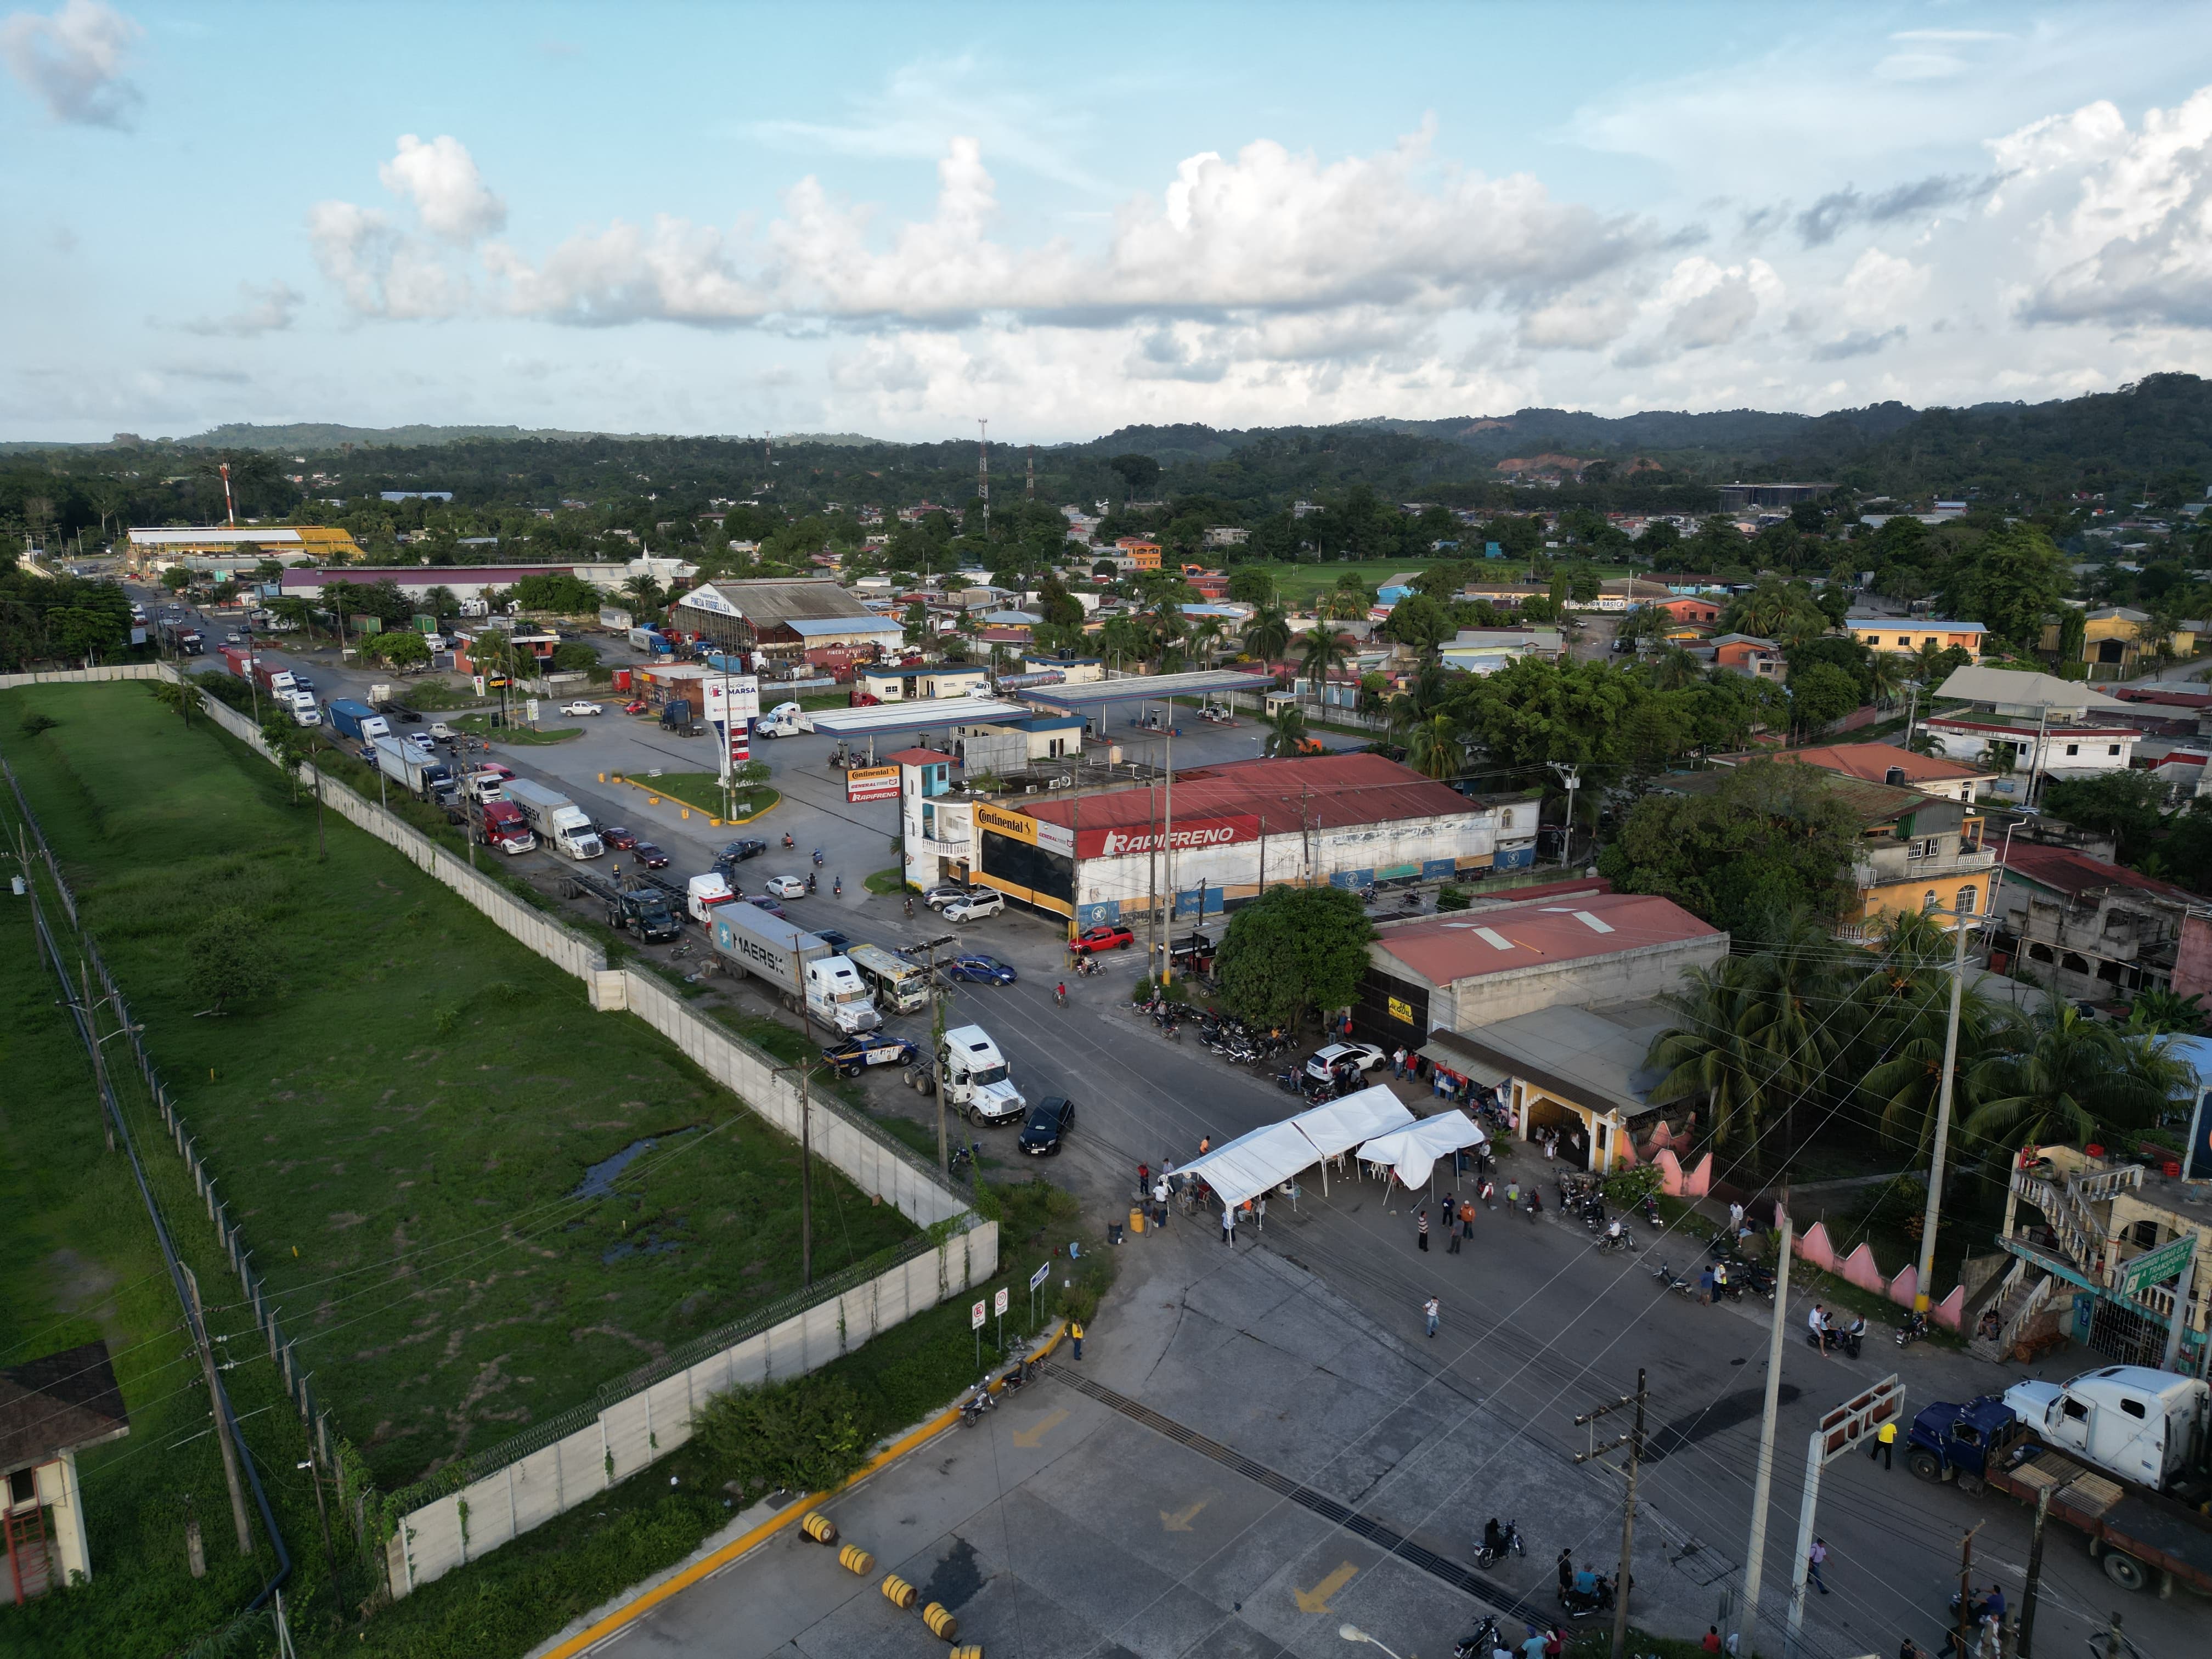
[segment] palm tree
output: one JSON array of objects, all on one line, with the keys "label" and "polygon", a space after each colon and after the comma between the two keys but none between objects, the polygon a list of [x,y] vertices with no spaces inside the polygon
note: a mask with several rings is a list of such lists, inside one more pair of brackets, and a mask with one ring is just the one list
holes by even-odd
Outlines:
[{"label": "palm tree", "polygon": [[1983,1103],[1963,1121],[1967,1134],[2014,1148],[2063,1134],[2087,1142],[2104,1130],[2153,1125],[2184,1081],[2185,1067],[2160,1038],[2127,1034],[2083,1014],[2070,1002],[2053,999],[2044,1011],[2014,1026],[2011,1050],[1984,1063],[1976,1079]]},{"label": "palm tree", "polygon": [[1905,683],[1905,676],[1903,664],[1894,653],[1875,650],[1869,663],[1871,689],[1875,706],[1884,709],[1893,707]]},{"label": "palm tree", "polygon": [[1646,1097],[1653,1106],[1701,1099],[1706,1107],[1716,1144],[1724,1146],[1738,1136],[1756,1133],[1770,1096],[1765,1063],[1738,1030],[1744,998],[1741,985],[1745,958],[1729,957],[1713,967],[1689,969],[1685,988],[1659,999],[1678,1022],[1658,1036],[1646,1055],[1645,1065],[1663,1073]]},{"label": "palm tree", "polygon": [[622,585],[621,591],[632,603],[633,607],[641,616],[650,613],[660,602],[664,591],[660,582],[648,573],[629,577]]},{"label": "palm tree", "polygon": [[1264,748],[1265,755],[1279,757],[1304,753],[1304,744],[1309,741],[1304,714],[1297,704],[1285,702],[1274,717]]},{"label": "palm tree", "polygon": [[1273,662],[1281,658],[1288,648],[1291,631],[1285,613],[1279,608],[1270,605],[1258,609],[1243,630],[1242,641],[1246,653],[1263,662]]},{"label": "palm tree", "polygon": [[1148,633],[1134,617],[1116,616],[1107,619],[1100,629],[1099,642],[1102,654],[1118,659],[1143,659],[1150,655]]},{"label": "palm tree", "polygon": [[1346,667],[1350,659],[1344,640],[1325,624],[1315,628],[1301,642],[1298,653],[1301,675],[1309,682],[1317,705],[1322,700],[1322,688],[1329,673]]},{"label": "palm tree", "polygon": [[1685,647],[1678,644],[1670,646],[1650,665],[1650,682],[1655,689],[1662,691],[1678,690],[1699,683],[1706,677],[1704,663]]},{"label": "palm tree", "polygon": [[1438,781],[1456,775],[1466,768],[1466,754],[1455,722],[1444,713],[1435,713],[1411,726],[1406,732],[1407,764],[1424,775]]},{"label": "palm tree", "polygon": [[1215,665],[1224,635],[1218,617],[1209,617],[1201,620],[1189,635],[1188,646],[1193,655],[1206,666],[1210,668]]}]

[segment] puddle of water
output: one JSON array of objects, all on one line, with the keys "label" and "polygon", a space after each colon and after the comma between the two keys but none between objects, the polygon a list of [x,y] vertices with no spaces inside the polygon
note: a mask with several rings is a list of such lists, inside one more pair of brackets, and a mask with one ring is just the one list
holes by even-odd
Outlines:
[{"label": "puddle of water", "polygon": [[587,1167],[582,1182],[567,1195],[573,1199],[595,1199],[612,1195],[615,1181],[630,1164],[665,1139],[672,1139],[694,1132],[694,1128],[688,1128],[635,1140],[603,1161]]},{"label": "puddle of water", "polygon": [[[669,1236],[653,1230],[646,1230],[609,1248],[601,1255],[602,1265],[611,1265],[633,1257],[665,1255],[679,1253],[684,1246],[680,1237]],[[682,1232],[682,1224],[678,1224],[668,1231],[672,1234]]]}]

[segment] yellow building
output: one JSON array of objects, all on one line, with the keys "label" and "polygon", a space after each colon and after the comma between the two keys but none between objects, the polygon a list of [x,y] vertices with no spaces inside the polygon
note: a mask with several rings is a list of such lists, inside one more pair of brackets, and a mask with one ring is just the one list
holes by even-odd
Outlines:
[{"label": "yellow building", "polygon": [[1847,617],[1845,624],[1854,640],[1873,650],[1892,654],[1917,653],[1931,644],[1936,649],[1961,648],[1978,662],[1988,629],[1979,623],[1903,618]]},{"label": "yellow building", "polygon": [[239,525],[214,526],[133,527],[127,531],[126,548],[132,568],[143,571],[189,559],[237,557],[240,549],[249,549],[252,559],[272,559],[287,565],[307,562],[329,562],[357,559],[363,552],[348,530],[319,526]]},{"label": "yellow building", "polygon": [[[2154,655],[2161,639],[2166,640],[2170,655],[2184,659],[2195,654],[2195,631],[2179,628],[2169,635],[2161,635],[2150,613],[2127,607],[2107,607],[2088,611],[2084,617],[2084,638],[2077,660],[2094,665],[2118,670],[2122,676],[2136,667],[2142,659]],[[2061,623],[2055,622],[2045,623],[2040,647],[2046,655],[2057,656],[2061,650]]]},{"label": "yellow building", "polygon": [[[1929,795],[1913,788],[1826,774],[1829,789],[1859,817],[1863,833],[1851,872],[1856,903],[1843,917],[1842,934],[1850,939],[1872,939],[1881,931],[1888,916],[1899,911],[1955,912],[1976,917],[1987,914],[1996,854],[1983,846],[1983,817],[1973,805]],[[1936,919],[1947,929],[1958,924],[1953,915]]]}]

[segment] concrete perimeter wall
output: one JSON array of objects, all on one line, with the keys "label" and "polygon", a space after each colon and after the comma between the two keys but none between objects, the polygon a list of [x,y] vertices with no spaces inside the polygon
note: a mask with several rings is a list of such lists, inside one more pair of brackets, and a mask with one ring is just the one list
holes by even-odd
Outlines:
[{"label": "concrete perimeter wall", "polygon": [[0,690],[39,684],[88,684],[139,679],[149,680],[173,677],[165,664],[149,662],[109,665],[81,670],[27,672],[0,675]]},{"label": "concrete perimeter wall", "polygon": [[564,1512],[590,1501],[691,1438],[694,1413],[716,1393],[808,1373],[943,1299],[987,1280],[997,1272],[998,1227],[989,1221],[953,1236],[887,1271],[609,1405],[584,1426],[404,1516],[386,1549],[391,1592],[399,1597]]}]

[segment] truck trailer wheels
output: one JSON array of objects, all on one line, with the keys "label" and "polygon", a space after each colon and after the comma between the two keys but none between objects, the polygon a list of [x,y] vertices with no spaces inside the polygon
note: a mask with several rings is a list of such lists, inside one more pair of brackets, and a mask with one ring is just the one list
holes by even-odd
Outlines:
[{"label": "truck trailer wheels", "polygon": [[2101,1563],[2106,1577],[2118,1587],[2129,1591],[2140,1591],[2150,1583],[2150,1570],[2132,1555],[2107,1547],[2102,1554]]}]

